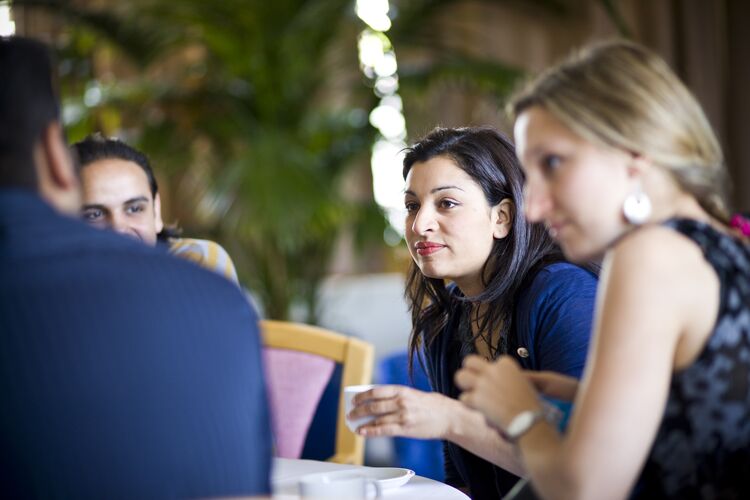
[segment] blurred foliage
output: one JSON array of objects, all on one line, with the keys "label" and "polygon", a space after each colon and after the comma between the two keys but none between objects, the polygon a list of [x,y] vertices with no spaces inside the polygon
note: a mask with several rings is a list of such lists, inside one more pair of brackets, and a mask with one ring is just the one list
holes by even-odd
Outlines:
[{"label": "blurred foliage", "polygon": [[[361,75],[356,54],[357,36],[364,26],[355,15],[353,0],[132,0],[125,2],[98,0],[14,0],[11,5],[45,9],[63,22],[64,28],[57,41],[66,130],[72,142],[94,131],[118,135],[148,153],[159,172],[166,203],[189,235],[211,237],[221,242],[233,256],[242,280],[259,296],[267,318],[288,319],[293,306],[302,306],[309,322],[315,323],[318,314],[317,291],[328,270],[337,239],[347,230],[361,249],[374,242],[382,246],[386,221],[370,196],[347,189],[347,178],[367,170],[370,147],[376,135],[366,118],[377,101],[371,81]],[[394,26],[387,34],[399,54],[399,83],[404,100],[417,99],[435,83],[502,99],[523,73],[498,61],[477,56],[461,43],[461,36],[444,36],[440,17],[464,0],[393,0]],[[564,17],[566,4],[559,0],[484,0],[488,3],[516,3]]]},{"label": "blurred foliage", "polygon": [[[429,130],[434,124],[435,114],[432,108],[448,95],[477,96],[490,103],[500,116],[504,100],[526,74],[522,69],[511,65],[484,51],[484,45],[492,40],[493,34],[480,19],[455,13],[465,6],[470,7],[484,4],[489,7],[500,5],[533,11],[537,14],[561,17],[568,15],[566,2],[559,0],[395,0],[398,14],[391,29],[387,34],[398,54],[400,93],[404,99],[408,123],[411,130]],[[435,88],[438,102],[432,99]]]},{"label": "blurred foliage", "polygon": [[[486,50],[484,46],[492,46],[496,36],[493,32],[494,28],[475,14],[485,12],[496,5],[527,12],[530,16],[551,19],[556,23],[575,24],[585,2],[573,0],[393,0],[397,13],[392,29],[386,33],[398,53],[400,93],[405,103],[405,112],[411,131],[415,122],[428,129],[433,127],[436,113],[432,108],[449,94],[467,97],[481,97],[468,105],[475,105],[482,100],[490,104],[496,115],[504,116],[501,110],[507,97],[527,75],[523,69],[499,60],[492,50]],[[590,0],[602,9],[620,36],[629,37],[631,32],[619,8],[620,0]],[[436,88],[438,99],[432,99],[431,90]],[[481,3],[488,10],[476,9]],[[465,115],[472,115],[471,109]]]},{"label": "blurred foliage", "polygon": [[219,240],[231,253],[242,278],[257,294],[268,318],[288,319],[292,305],[302,305],[310,322],[316,322],[318,288],[329,267],[335,243],[343,230],[356,231],[355,241],[381,244],[386,222],[370,196],[353,195],[341,187],[353,168],[367,168],[370,146],[376,132],[367,124],[367,113],[376,99],[361,80],[355,47],[360,26],[349,0],[279,0],[269,1],[141,0],[126,2],[72,2],[57,0],[17,0],[14,5],[44,7],[63,19],[65,28],[58,44],[65,121],[71,142],[97,130],[115,133],[147,152],[166,181],[169,206],[191,236],[197,232]]}]

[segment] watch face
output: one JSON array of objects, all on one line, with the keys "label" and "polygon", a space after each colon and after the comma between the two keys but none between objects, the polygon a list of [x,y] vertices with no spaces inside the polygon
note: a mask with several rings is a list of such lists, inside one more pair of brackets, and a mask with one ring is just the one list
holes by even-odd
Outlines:
[{"label": "watch face", "polygon": [[537,411],[529,411],[531,410],[522,412],[512,420],[507,429],[507,434],[512,438],[516,438],[523,434],[538,420],[541,415],[541,413]]}]

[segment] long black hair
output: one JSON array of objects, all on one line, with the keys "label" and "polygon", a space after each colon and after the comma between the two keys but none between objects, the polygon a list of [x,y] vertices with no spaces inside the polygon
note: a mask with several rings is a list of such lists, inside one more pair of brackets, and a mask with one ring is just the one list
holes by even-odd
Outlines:
[{"label": "long black hair", "polygon": [[[495,206],[507,198],[513,203],[512,225],[507,237],[494,240],[493,246],[481,274],[485,290],[479,295],[468,299],[450,292],[443,279],[426,277],[413,260],[408,271],[405,294],[412,315],[412,330],[409,342],[409,371],[415,356],[423,345],[429,346],[448,323],[451,311],[456,310],[456,301],[486,305],[486,311],[479,319],[479,333],[475,336],[469,328],[460,340],[465,343],[474,342],[479,336],[487,340],[492,358],[507,352],[508,336],[513,330],[513,314],[517,294],[527,279],[532,278],[538,269],[550,262],[563,260],[562,254],[542,225],[527,223],[523,211],[523,195],[524,175],[511,142],[497,130],[485,127],[465,128],[436,128],[407,150],[403,163],[404,180],[415,163],[422,163],[439,156],[449,158],[481,187],[489,206]],[[497,346],[489,342],[492,332],[499,332]]]}]

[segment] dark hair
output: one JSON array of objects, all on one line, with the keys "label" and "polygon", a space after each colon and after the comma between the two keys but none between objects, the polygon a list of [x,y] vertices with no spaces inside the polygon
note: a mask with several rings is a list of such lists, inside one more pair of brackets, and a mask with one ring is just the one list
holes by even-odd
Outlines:
[{"label": "dark hair", "polygon": [[[158,185],[148,157],[140,151],[116,138],[109,138],[97,133],[89,136],[71,146],[78,159],[79,171],[87,166],[100,160],[111,159],[118,159],[135,163],[143,170],[147,177],[151,193],[154,200],[158,192]],[[157,236],[159,240],[164,241],[169,238],[179,236],[181,230],[175,225],[166,226]]]},{"label": "dark hair", "polygon": [[16,37],[0,38],[0,99],[0,187],[20,187],[37,190],[37,178],[34,166],[33,151],[35,146],[48,126],[59,119],[59,108],[52,81],[51,59],[48,50],[42,43],[28,39]]},{"label": "dark hair", "polygon": [[[487,339],[492,357],[507,352],[508,336],[513,330],[513,313],[517,293],[527,279],[533,276],[543,264],[563,259],[561,252],[548,235],[543,225],[527,223],[523,211],[523,194],[524,176],[511,141],[493,128],[437,128],[407,150],[403,163],[403,175],[405,179],[415,163],[425,162],[437,156],[447,157],[479,184],[490,206],[495,206],[506,198],[513,202],[512,228],[506,238],[496,239],[482,271],[485,289],[479,296],[468,299],[450,293],[443,280],[424,276],[417,265],[412,261],[408,274],[405,293],[412,315],[412,329],[409,345],[409,370],[413,365],[413,360],[423,344],[429,346],[448,322],[451,311],[456,309],[456,301],[487,304],[487,311],[479,320],[479,335]],[[474,342],[477,338],[468,329],[468,334],[457,333],[463,343]],[[497,345],[491,345],[492,332],[500,333]]]},{"label": "dark hair", "polygon": [[136,164],[143,170],[147,177],[152,196],[154,199],[158,191],[158,185],[151,165],[147,156],[124,142],[116,138],[107,138],[100,134],[92,134],[83,140],[72,145],[72,149],[76,153],[80,169],[100,160],[111,159],[118,159],[131,162]]}]

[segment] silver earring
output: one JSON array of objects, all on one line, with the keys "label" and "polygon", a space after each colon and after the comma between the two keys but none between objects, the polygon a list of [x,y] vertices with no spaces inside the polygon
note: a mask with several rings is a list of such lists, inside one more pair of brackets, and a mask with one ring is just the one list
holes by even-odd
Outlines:
[{"label": "silver earring", "polygon": [[624,201],[622,208],[622,211],[625,218],[630,224],[638,226],[646,222],[650,216],[652,211],[652,207],[651,202],[647,194],[638,187],[635,191],[628,195]]}]

